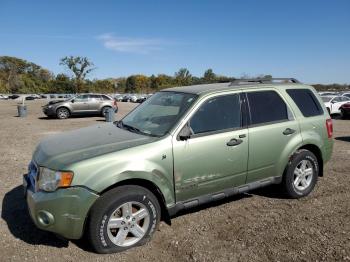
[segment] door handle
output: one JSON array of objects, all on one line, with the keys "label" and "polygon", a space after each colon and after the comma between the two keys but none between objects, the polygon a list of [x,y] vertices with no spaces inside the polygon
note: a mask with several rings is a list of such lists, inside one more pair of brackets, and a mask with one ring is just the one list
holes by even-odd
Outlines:
[{"label": "door handle", "polygon": [[290,135],[296,132],[296,130],[290,128],[286,128],[283,132],[283,135]]},{"label": "door handle", "polygon": [[242,139],[238,139],[234,138],[232,139],[225,144],[228,146],[236,146],[242,143],[243,141]]}]

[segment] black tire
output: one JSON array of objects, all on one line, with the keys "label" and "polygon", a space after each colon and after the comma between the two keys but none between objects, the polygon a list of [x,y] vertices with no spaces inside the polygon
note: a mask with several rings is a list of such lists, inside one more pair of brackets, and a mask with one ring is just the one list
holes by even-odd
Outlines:
[{"label": "black tire", "polygon": [[[92,207],[87,224],[87,235],[90,241],[92,248],[98,253],[104,254],[120,252],[136,246],[140,246],[149,241],[159,224],[161,212],[160,206],[156,197],[147,189],[139,186],[131,185],[126,185],[115,188],[107,192],[100,197]],[[112,232],[111,230],[107,233],[107,227],[109,220],[118,208],[128,202],[135,202],[140,203],[148,210],[149,219],[148,228],[144,231],[145,233],[139,241],[129,246],[121,246],[113,243],[108,234]],[[120,227],[115,235],[119,233]]]},{"label": "black tire", "polygon": [[[283,177],[282,184],[284,188],[285,192],[288,197],[296,199],[306,196],[311,193],[315,186],[319,175],[319,164],[317,159],[315,155],[310,151],[305,149],[301,149],[294,153],[287,167]],[[311,165],[312,169],[312,174],[311,179],[308,185],[305,189],[300,189],[301,186],[296,186],[295,183],[296,176],[294,173],[296,169],[300,165],[303,160],[307,160],[308,165]]]},{"label": "black tire", "polygon": [[107,113],[107,109],[108,110],[113,107],[108,106],[104,106],[101,110],[101,114],[104,118],[105,117]]},{"label": "black tire", "polygon": [[65,119],[69,118],[70,114],[70,112],[68,108],[64,107],[61,107],[57,109],[56,112],[56,117],[59,119]]},{"label": "black tire", "polygon": [[344,109],[340,109],[340,119],[346,119],[347,118],[346,111],[345,113]]}]

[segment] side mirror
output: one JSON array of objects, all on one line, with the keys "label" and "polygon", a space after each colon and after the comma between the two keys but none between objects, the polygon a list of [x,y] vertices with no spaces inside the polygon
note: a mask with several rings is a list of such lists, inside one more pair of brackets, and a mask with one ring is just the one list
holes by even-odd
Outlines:
[{"label": "side mirror", "polygon": [[71,101],[71,103],[74,103],[75,102],[73,98]]},{"label": "side mirror", "polygon": [[183,129],[179,132],[179,136],[178,134],[180,140],[182,141],[186,141],[187,140],[191,137],[192,133],[191,129],[188,123],[182,128]]}]

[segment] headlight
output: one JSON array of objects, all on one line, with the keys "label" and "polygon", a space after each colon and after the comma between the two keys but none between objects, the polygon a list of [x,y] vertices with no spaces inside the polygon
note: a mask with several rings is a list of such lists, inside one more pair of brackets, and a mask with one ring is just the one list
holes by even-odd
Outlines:
[{"label": "headlight", "polygon": [[62,187],[66,187],[70,186],[71,183],[73,178],[73,172],[60,171],[56,171],[46,168],[41,168],[38,183],[39,189],[51,192],[56,190],[57,188]]}]

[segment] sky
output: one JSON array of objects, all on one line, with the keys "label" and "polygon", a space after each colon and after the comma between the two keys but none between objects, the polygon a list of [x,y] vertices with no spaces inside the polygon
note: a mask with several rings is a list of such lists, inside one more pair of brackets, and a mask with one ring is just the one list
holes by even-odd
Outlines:
[{"label": "sky", "polygon": [[133,74],[143,74],[147,75],[163,73],[173,75],[180,67],[188,68],[192,75],[201,76],[206,69],[211,68],[216,74],[239,77],[246,75],[255,76],[262,74],[270,74],[276,77],[294,77],[306,83],[350,83],[350,0],[206,0],[146,0],[103,1],[31,0],[0,0],[0,55],[16,56],[38,64],[55,73],[69,73],[59,63],[60,58],[68,55],[87,56],[97,67],[90,76],[90,79],[127,76]]}]

